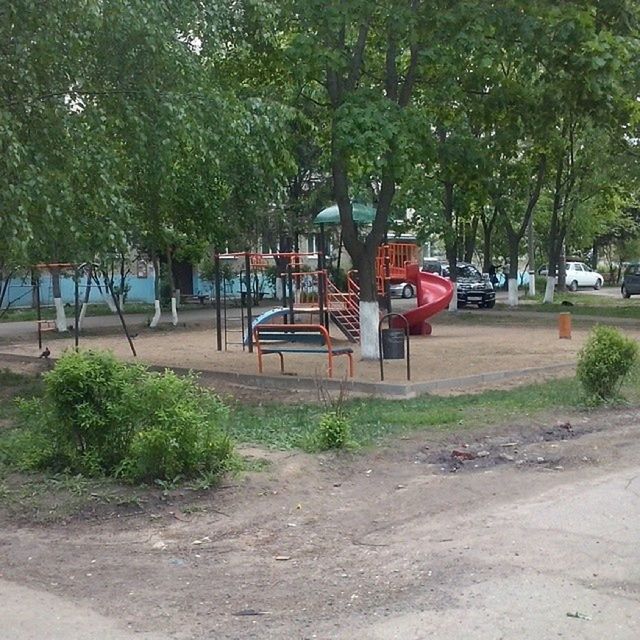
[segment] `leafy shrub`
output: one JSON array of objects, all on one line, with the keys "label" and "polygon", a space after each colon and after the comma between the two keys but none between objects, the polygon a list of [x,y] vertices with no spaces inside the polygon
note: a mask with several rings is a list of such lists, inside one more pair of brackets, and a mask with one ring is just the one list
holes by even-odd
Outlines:
[{"label": "leafy shrub", "polygon": [[344,448],[349,444],[351,429],[350,423],[346,416],[340,411],[329,411],[323,414],[318,424],[316,434],[316,445],[321,450]]},{"label": "leafy shrub", "polygon": [[144,366],[121,363],[109,354],[88,351],[66,353],[58,362],[54,370],[44,376],[45,396],[22,404],[23,431],[14,441],[13,448],[19,454],[16,464],[22,468],[63,470],[90,475],[117,475],[131,481],[173,480],[177,477],[222,471],[233,452],[231,442],[222,429],[228,415],[227,409],[217,396],[199,387],[193,377],[183,378],[168,370],[161,374],[149,372]]},{"label": "leafy shrub", "polygon": [[219,425],[227,420],[228,412],[226,406],[215,396],[198,387],[194,378],[182,378],[169,370],[161,375],[149,375],[141,384],[139,390],[140,405],[148,408],[138,421],[138,427],[119,471],[121,475],[135,481],[146,481],[159,478],[172,479],[178,476],[192,476],[199,472],[220,471],[232,453],[232,446],[228,437],[220,430]]},{"label": "leafy shrub", "polygon": [[597,325],[592,331],[588,339],[579,354],[577,370],[577,376],[591,402],[598,403],[611,399],[615,397],[624,379],[628,375],[637,359],[638,353],[638,348],[635,341],[624,336],[617,330],[611,327]]},{"label": "leafy shrub", "polygon": [[87,351],[83,352],[68,352],[60,359],[55,368],[44,376],[45,386],[45,407],[51,410],[56,441],[72,445],[81,454],[92,453],[97,459],[99,465],[105,473],[111,471],[125,456],[135,429],[136,421],[140,408],[135,398],[139,381],[149,375],[143,367],[123,364],[108,353]]}]

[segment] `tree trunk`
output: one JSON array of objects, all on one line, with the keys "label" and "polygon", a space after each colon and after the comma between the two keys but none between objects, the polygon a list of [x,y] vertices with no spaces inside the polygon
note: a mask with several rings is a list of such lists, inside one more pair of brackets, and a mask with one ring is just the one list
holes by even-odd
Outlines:
[{"label": "tree trunk", "polygon": [[454,193],[455,185],[451,182],[445,182],[443,188],[443,197],[442,201],[443,209],[443,216],[445,221],[446,227],[444,234],[445,252],[449,266],[449,276],[453,286],[453,295],[449,305],[449,311],[456,312],[458,308],[457,303],[457,273],[458,251],[458,235],[456,232],[454,221]]},{"label": "tree trunk", "polygon": [[[473,217],[471,222],[464,225],[465,236],[464,237],[464,261],[469,263],[473,262],[473,255],[475,251],[479,218],[477,215]],[[488,272],[487,268],[484,272]]]},{"label": "tree trunk", "polygon": [[93,267],[89,266],[87,268],[85,290],[84,294],[84,298],[80,312],[78,320],[78,330],[81,330],[86,313],[88,305],[90,299],[90,295],[93,277],[92,268]]},{"label": "tree trunk", "polygon": [[352,207],[349,197],[349,190],[346,159],[342,150],[337,148],[337,135],[334,131],[332,138],[332,169],[335,198],[339,208],[344,244],[352,259],[354,267],[358,272],[360,291],[359,307],[361,356],[364,360],[379,359],[379,346],[377,328],[379,314],[375,270],[375,260],[379,245],[383,238],[386,229],[388,213],[395,188],[395,184],[389,184],[389,177],[383,178],[376,214],[372,227],[364,242],[359,238],[357,227],[353,220]]},{"label": "tree trunk", "polygon": [[488,273],[493,263],[493,231],[498,214],[498,210],[494,207],[489,220],[485,217],[484,213],[480,215],[480,220],[482,224],[482,234],[484,242],[484,256],[482,262],[482,267],[485,273]]},{"label": "tree trunk", "polygon": [[518,266],[520,238],[515,234],[508,233],[509,264],[508,285],[508,305],[511,307],[518,307]]},{"label": "tree trunk", "polygon": [[533,221],[533,215],[529,221],[528,230],[528,270],[529,278],[528,293],[530,297],[535,297],[536,293],[535,270],[534,232]]},{"label": "tree trunk", "polygon": [[120,274],[119,297],[119,302],[120,310],[124,312],[125,296],[125,292],[127,272],[126,265],[126,258],[123,254],[120,259]]},{"label": "tree trunk", "polygon": [[[175,284],[175,280],[173,270],[172,249],[168,247],[166,251],[167,265],[167,269],[171,294],[171,306],[172,322],[173,326],[177,326],[178,322],[177,301],[177,296]],[[251,293],[247,291],[247,295],[251,295]]]},{"label": "tree trunk", "polygon": [[68,330],[64,306],[61,295],[60,270],[58,267],[51,267],[50,272],[52,281],[53,299],[56,312],[56,319],[55,321],[57,332],[67,332]]},{"label": "tree trunk", "polygon": [[556,286],[558,282],[558,267],[560,263],[560,254],[561,250],[554,243],[548,254],[548,269],[545,292],[543,303],[548,304],[553,303]]},{"label": "tree trunk", "polygon": [[158,258],[154,250],[151,256],[154,272],[154,309],[155,307],[154,315],[150,323],[150,328],[156,328],[161,318],[160,291],[160,266]]}]

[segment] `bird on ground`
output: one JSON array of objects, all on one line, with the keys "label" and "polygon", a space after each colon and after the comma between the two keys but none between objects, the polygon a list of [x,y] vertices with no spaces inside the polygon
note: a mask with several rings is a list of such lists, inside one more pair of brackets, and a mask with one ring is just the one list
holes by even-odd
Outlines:
[{"label": "bird on ground", "polygon": [[48,359],[51,354],[51,353],[48,347],[45,347],[45,348],[42,352],[39,357],[40,358]]}]

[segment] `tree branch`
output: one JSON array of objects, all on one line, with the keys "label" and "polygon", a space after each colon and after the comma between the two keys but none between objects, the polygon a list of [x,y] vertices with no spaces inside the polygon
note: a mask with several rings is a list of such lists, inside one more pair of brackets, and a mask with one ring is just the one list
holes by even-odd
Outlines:
[{"label": "tree branch", "polygon": [[370,18],[368,18],[365,23],[360,26],[358,37],[352,56],[349,74],[346,83],[347,90],[354,90],[359,81],[361,76],[364,63],[364,54],[370,23]]}]

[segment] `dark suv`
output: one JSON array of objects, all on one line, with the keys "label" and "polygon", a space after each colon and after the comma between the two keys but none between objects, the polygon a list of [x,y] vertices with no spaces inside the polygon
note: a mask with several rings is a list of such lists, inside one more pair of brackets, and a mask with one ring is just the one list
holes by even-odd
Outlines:
[{"label": "dark suv", "polygon": [[493,308],[495,305],[495,290],[488,276],[483,275],[476,267],[468,263],[457,263],[457,299],[459,307],[468,304],[476,304],[480,308]]},{"label": "dark suv", "polygon": [[632,295],[640,294],[640,262],[635,262],[629,264],[625,270],[621,290],[622,295],[624,298],[628,298]]},{"label": "dark suv", "polygon": [[[488,275],[483,275],[474,265],[464,262],[457,262],[457,303],[459,307],[463,307],[469,304],[475,304],[480,308],[493,308],[495,305],[495,291]],[[450,277],[450,272],[448,263],[430,259],[425,259],[423,265],[423,270],[433,272],[445,277]]]}]

